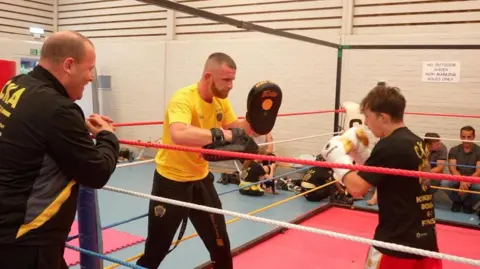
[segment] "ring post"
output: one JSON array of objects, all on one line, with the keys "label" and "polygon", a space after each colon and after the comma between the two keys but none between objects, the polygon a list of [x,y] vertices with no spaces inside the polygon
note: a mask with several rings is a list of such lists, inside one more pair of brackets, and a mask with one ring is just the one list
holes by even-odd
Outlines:
[{"label": "ring post", "polygon": [[[341,96],[341,88],[342,72],[343,46],[339,46],[337,52],[337,63],[336,76],[335,97],[335,110],[339,110],[340,109],[341,101],[340,94]],[[334,125],[333,132],[337,133],[338,132],[340,131],[339,119],[339,115],[340,113],[338,111],[334,113]]]},{"label": "ring post", "polygon": [[[103,254],[103,246],[101,222],[100,221],[97,194],[96,190],[84,186],[80,186],[78,201],[78,214],[79,244],[80,248],[98,253]],[[80,253],[80,268],[85,269],[103,269],[103,260],[87,254]]]}]

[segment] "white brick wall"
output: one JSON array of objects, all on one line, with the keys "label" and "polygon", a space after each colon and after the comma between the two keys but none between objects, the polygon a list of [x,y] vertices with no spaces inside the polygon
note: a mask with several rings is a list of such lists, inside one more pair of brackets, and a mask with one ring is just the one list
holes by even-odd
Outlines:
[{"label": "white brick wall", "polygon": [[[94,41],[97,53],[97,75],[111,75],[112,90],[99,90],[101,113],[108,115],[118,122],[158,121],[163,119],[164,105],[165,43],[152,41],[136,42],[120,41],[114,42]],[[136,127],[122,127],[117,130],[117,134],[123,139],[148,141],[158,139],[162,134],[162,126],[138,126]]]},{"label": "white brick wall", "polygon": [[[480,115],[480,108],[478,104],[480,80],[478,74],[480,70],[477,60],[480,55],[480,50],[346,50],[344,54],[342,81],[342,101],[349,101],[360,102],[361,98],[379,81],[385,81],[389,84],[399,87],[407,98],[407,111],[418,112],[465,114],[473,114]],[[442,137],[459,139],[459,131],[462,126],[471,125],[480,131],[480,119],[428,117],[408,115],[405,123],[416,133],[422,136],[427,132],[438,132]],[[415,42],[411,44],[459,44],[478,43],[480,35],[476,34],[461,35],[443,34],[444,35],[392,36],[376,37],[373,41],[370,37],[362,36],[351,36],[347,39],[347,43],[354,44],[374,44],[380,40],[385,44]],[[456,61],[461,62],[460,83],[425,83],[421,82],[423,61]],[[460,142],[445,141],[446,145],[450,147]]]}]

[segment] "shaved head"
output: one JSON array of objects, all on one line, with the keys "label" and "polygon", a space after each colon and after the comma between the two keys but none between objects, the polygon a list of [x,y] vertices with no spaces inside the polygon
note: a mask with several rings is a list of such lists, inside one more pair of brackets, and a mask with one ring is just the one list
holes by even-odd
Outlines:
[{"label": "shaved head", "polygon": [[207,59],[204,66],[204,72],[211,72],[216,70],[222,66],[223,65],[225,65],[231,69],[236,70],[237,68],[235,61],[228,55],[224,53],[218,52],[211,54]]},{"label": "shaved head", "polygon": [[48,61],[54,63],[59,63],[63,62],[67,58],[73,58],[74,60],[79,62],[83,61],[86,54],[86,50],[91,46],[93,49],[93,43],[87,38],[81,34],[76,32],[70,31],[60,31],[62,32],[57,32],[48,37],[43,44],[40,57],[40,61]]}]

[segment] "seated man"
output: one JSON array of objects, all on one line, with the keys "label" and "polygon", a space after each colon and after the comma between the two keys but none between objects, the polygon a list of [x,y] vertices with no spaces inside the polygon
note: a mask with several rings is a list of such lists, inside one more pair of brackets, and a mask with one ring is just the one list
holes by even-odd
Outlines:
[{"label": "seated man", "polygon": [[[474,143],[465,141],[460,144],[450,149],[448,156],[449,170],[452,175],[479,176],[480,172],[480,147]],[[476,203],[477,199],[476,195],[462,192],[451,191],[447,191],[447,194],[453,203],[451,210],[454,212],[458,212],[462,211],[467,214],[471,214],[474,212],[473,207]],[[443,187],[453,188],[457,188],[460,190],[471,190],[480,191],[480,184],[474,184],[467,182],[463,182],[444,180],[440,182]],[[475,140],[475,129],[470,126],[464,126],[460,131],[462,140]]]},{"label": "seated man", "polygon": [[[243,164],[243,169],[240,175],[240,187],[239,192],[244,195],[253,196],[260,196],[264,195],[265,191],[264,187],[270,187],[269,192],[276,194],[274,183],[266,182],[262,184],[258,184],[252,185],[251,184],[271,178],[270,174],[271,172],[271,165],[265,163],[261,160],[246,160]],[[259,154],[266,154],[265,149],[260,149]],[[244,187],[246,185],[250,186]]]},{"label": "seated man", "polygon": [[[334,202],[346,204],[352,204],[353,200],[352,196],[348,194],[341,184],[339,182],[335,182],[335,183],[319,189],[304,195],[305,200],[317,202],[329,198],[331,202]],[[333,170],[330,168],[315,166],[309,168],[300,182],[300,193],[303,193],[321,186],[326,184],[334,180],[333,175]],[[325,161],[319,154],[316,158],[317,161]]]},{"label": "seated man", "polygon": [[[430,153],[429,157],[429,161],[431,166],[431,173],[443,173],[445,168],[446,161],[448,156],[448,152],[447,148],[440,140],[440,136],[436,133],[426,133],[424,141]],[[440,186],[442,181],[437,180],[431,180],[430,183],[431,186]],[[431,188],[432,193],[436,192],[437,189]]]}]

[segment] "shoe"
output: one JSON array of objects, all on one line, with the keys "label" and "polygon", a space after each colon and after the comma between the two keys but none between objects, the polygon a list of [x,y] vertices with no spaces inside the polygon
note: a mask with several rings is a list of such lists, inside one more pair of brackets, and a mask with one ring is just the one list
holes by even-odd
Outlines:
[{"label": "shoe", "polygon": [[462,209],[462,203],[460,202],[453,202],[453,204],[451,210],[453,212],[460,212]]},{"label": "shoe", "polygon": [[464,204],[462,210],[463,208],[463,213],[468,214],[472,214],[474,213],[473,206],[468,204]]},{"label": "shoe", "polygon": [[347,195],[342,191],[339,191],[337,192],[331,196],[330,197],[330,202],[334,203],[350,205],[353,205],[353,199],[351,196]]}]

